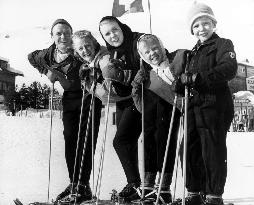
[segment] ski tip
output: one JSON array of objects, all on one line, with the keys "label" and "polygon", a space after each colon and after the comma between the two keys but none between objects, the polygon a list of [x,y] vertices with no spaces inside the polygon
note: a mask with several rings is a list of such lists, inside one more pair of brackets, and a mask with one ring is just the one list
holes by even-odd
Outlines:
[{"label": "ski tip", "polygon": [[14,200],[13,200],[15,204],[16,205],[23,205],[23,203],[17,198]]}]

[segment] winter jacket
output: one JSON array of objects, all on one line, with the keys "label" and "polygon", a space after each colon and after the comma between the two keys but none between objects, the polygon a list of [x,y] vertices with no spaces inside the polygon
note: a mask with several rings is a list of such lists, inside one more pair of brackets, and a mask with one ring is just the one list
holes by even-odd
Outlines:
[{"label": "winter jacket", "polygon": [[[149,64],[143,61],[144,67],[138,71],[132,83],[133,89],[133,99],[136,107],[141,113],[141,84],[143,81],[145,87],[144,92],[144,101],[147,103],[151,102],[152,96],[151,91],[169,103],[173,105],[175,96],[174,87],[174,83],[170,85],[163,80],[151,67]],[[179,74],[184,70],[186,62],[186,56],[189,50],[180,49],[170,53],[165,49],[166,53],[165,53],[167,58],[169,62],[169,67],[170,71],[175,79],[176,79]],[[181,110],[181,98],[178,98],[177,104],[177,108]]]},{"label": "winter jacket", "polygon": [[[111,59],[113,59],[116,51],[117,55],[116,58],[119,59],[124,62],[124,66],[121,68],[125,71],[124,73],[125,75],[124,79],[128,79],[128,81],[126,81],[124,85],[122,83],[114,82],[113,83],[115,89],[119,96],[127,96],[131,95],[131,92],[132,88],[131,83],[140,67],[140,59],[139,55],[137,51],[137,41],[142,34],[137,32],[132,32],[130,28],[125,24],[121,23],[117,18],[113,17],[109,16],[111,17],[105,17],[100,21],[102,21],[106,18],[111,18],[117,22],[122,30],[124,37],[124,41],[121,46],[120,46],[116,48],[110,45],[105,41],[108,50],[111,54]],[[126,77],[127,74],[128,77]]]},{"label": "winter jacket", "polygon": [[[107,104],[108,99],[109,87],[109,83],[104,78],[104,73],[105,73],[112,78],[114,78],[113,81],[123,84],[124,84],[129,80],[123,79],[117,79],[117,74],[121,72],[121,76],[124,76],[124,72],[119,68],[115,68],[110,61],[110,54],[104,46],[100,46],[100,48],[94,59],[91,63],[85,63],[81,66],[83,66],[91,68],[95,68],[96,74],[97,84],[96,82],[95,96],[99,98],[102,102],[103,104]],[[117,94],[115,90],[116,82],[112,87],[110,94],[110,103],[114,103],[120,101],[130,98],[132,97],[130,96],[126,96],[122,97]],[[91,69],[89,69],[90,75],[89,73],[89,78],[86,78],[86,86],[85,86],[88,91],[91,92],[90,88],[91,89],[94,76],[91,72]],[[113,70],[114,72],[111,71]]]},{"label": "winter jacket", "polygon": [[228,39],[220,38],[215,32],[210,39],[201,44],[198,42],[195,46],[191,51],[190,55],[190,59],[188,67],[188,72],[197,74],[197,77],[195,81],[194,90],[200,93],[207,93],[211,94],[219,92],[224,92],[225,90],[229,90],[228,81],[234,78],[236,74],[237,70],[237,63],[233,43]]},{"label": "winter jacket", "polygon": [[[42,50],[38,50],[34,51],[28,55],[28,59],[31,65],[36,68],[39,72],[43,74],[47,74],[48,68],[49,67],[53,67],[64,76],[69,83],[68,87],[63,87],[65,92],[66,91],[81,91],[81,84],[79,76],[79,71],[80,67],[83,63],[77,59],[74,55],[70,54],[63,62],[59,63],[56,62],[54,58],[54,52],[56,48],[55,44],[52,44],[50,47]],[[65,74],[62,70],[63,67],[68,67],[67,71]]]},{"label": "winter jacket", "polygon": [[191,51],[189,57],[187,68],[188,72],[192,73],[197,75],[193,86],[190,90],[190,101],[189,106],[205,104],[210,105],[214,105],[219,106],[223,103],[229,103],[232,107],[232,96],[228,85],[228,81],[234,78],[236,74],[237,70],[237,64],[236,57],[233,44],[229,39],[220,38],[215,32],[210,39],[201,44],[198,42]]}]

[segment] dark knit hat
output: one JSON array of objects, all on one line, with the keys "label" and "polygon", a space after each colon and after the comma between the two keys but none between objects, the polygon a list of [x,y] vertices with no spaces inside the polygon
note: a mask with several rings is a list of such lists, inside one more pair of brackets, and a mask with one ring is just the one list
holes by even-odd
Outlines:
[{"label": "dark knit hat", "polygon": [[209,18],[210,18],[216,25],[217,21],[211,8],[207,5],[203,3],[199,3],[195,2],[194,3],[191,8],[189,12],[188,19],[190,27],[191,33],[192,34],[193,34],[192,27],[195,20],[200,17],[205,16]]},{"label": "dark knit hat", "polygon": [[71,33],[72,31],[72,26],[64,19],[59,19],[55,20],[51,27],[51,35],[52,33],[53,27],[58,24],[64,24],[70,27],[71,29]]}]

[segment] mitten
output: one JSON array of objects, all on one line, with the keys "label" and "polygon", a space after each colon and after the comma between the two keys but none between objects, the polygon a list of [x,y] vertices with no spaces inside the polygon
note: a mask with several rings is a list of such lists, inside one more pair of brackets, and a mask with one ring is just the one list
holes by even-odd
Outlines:
[{"label": "mitten", "polygon": [[113,63],[109,62],[108,65],[101,69],[102,73],[104,79],[113,81],[117,82],[122,83],[124,79],[124,74],[123,70]]},{"label": "mitten", "polygon": [[89,78],[91,70],[90,69],[88,66],[89,65],[83,64],[82,64],[79,71],[79,76],[81,80],[84,80]]},{"label": "mitten", "polygon": [[144,68],[140,68],[142,69],[139,69],[137,73],[134,78],[134,79],[131,84],[133,87],[137,87],[139,86],[148,79],[149,79],[148,73],[149,74]]},{"label": "mitten", "polygon": [[116,59],[112,58],[111,60],[110,58],[110,63],[114,65],[114,67],[119,69],[124,70],[126,67],[125,61],[124,61],[121,59]]},{"label": "mitten", "polygon": [[172,90],[176,93],[182,96],[184,96],[185,88],[185,87],[182,83],[180,78],[177,78],[179,79],[174,80],[172,84]]},{"label": "mitten", "polygon": [[191,87],[193,87],[197,76],[197,74],[193,74],[188,72],[184,73],[182,73],[180,77],[181,83],[184,85]]}]

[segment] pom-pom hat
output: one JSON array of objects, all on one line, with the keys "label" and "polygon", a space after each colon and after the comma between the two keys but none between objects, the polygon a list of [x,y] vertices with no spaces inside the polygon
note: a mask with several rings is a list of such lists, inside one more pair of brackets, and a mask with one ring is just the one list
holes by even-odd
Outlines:
[{"label": "pom-pom hat", "polygon": [[195,2],[194,3],[191,8],[189,12],[188,19],[190,27],[191,32],[192,36],[193,34],[192,28],[193,24],[197,18],[205,16],[209,18],[210,18],[216,25],[217,21],[211,8],[207,5],[203,3],[199,3]]}]

